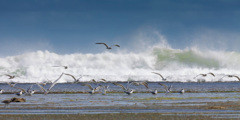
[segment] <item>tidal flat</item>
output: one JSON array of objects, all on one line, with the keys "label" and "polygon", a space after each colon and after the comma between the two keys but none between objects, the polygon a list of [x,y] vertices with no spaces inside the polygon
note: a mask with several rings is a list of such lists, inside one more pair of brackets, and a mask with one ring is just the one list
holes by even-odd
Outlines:
[{"label": "tidal flat", "polygon": [[[240,119],[240,92],[232,90],[214,91],[210,89],[205,89],[209,91],[201,91],[201,89],[194,89],[197,91],[188,91],[183,94],[179,94],[177,90],[167,94],[160,88],[158,95],[153,95],[144,88],[136,87],[137,91],[131,95],[127,95],[120,90],[117,90],[112,87],[110,91],[108,91],[106,95],[102,95],[102,93],[98,92],[92,95],[88,94],[86,89],[84,88],[85,91],[72,92],[70,87],[66,88],[62,87],[62,92],[57,85],[55,90],[46,95],[42,94],[39,90],[31,96],[16,96],[11,88],[4,93],[0,95],[0,99],[1,101],[15,97],[25,98],[27,102],[17,103],[10,103],[8,106],[3,103],[0,104],[0,119],[15,120],[15,119],[22,120],[34,119],[37,120],[56,119],[60,120],[75,119],[108,119],[118,120],[125,119],[137,120],[146,119],[180,119],[196,119]],[[29,86],[27,83],[25,86]],[[33,88],[37,90],[37,87]],[[175,89],[179,89],[176,86]]]}]

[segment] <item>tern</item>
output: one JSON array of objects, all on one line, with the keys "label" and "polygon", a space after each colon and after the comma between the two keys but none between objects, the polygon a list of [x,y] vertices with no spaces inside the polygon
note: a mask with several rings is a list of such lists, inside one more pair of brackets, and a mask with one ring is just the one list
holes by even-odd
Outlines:
[{"label": "tern", "polygon": [[202,76],[205,77],[209,74],[213,76],[214,78],[215,76],[216,75],[211,72],[210,72],[206,74],[200,74],[194,77],[194,79],[198,77],[198,76]]},{"label": "tern", "polygon": [[52,84],[46,91],[39,83],[36,83],[41,89],[44,93],[46,96],[52,88],[57,84],[58,80],[62,77],[64,73],[62,73]]},{"label": "tern", "polygon": [[102,91],[102,95],[106,95],[106,93],[108,90],[109,86],[102,86],[103,90]]},{"label": "tern", "polygon": [[186,91],[183,89],[182,89],[178,92],[181,94],[182,94]]},{"label": "tern", "polygon": [[225,77],[234,77],[238,79],[240,82],[240,78],[238,76],[234,75],[226,75],[221,78],[222,79]]},{"label": "tern", "polygon": [[35,90],[31,90],[32,86],[33,88],[33,83],[27,90],[25,95],[32,96],[35,92]]},{"label": "tern", "polygon": [[24,92],[22,90],[18,92],[17,91],[16,95],[21,96]]},{"label": "tern", "polygon": [[13,87],[18,83],[11,82],[7,82],[8,85],[12,87]]},{"label": "tern", "polygon": [[159,85],[164,86],[164,88],[166,92],[167,93],[171,92],[172,85],[168,86],[162,83],[158,83]]},{"label": "tern", "polygon": [[123,91],[127,94],[130,95],[136,90],[131,89],[130,91]]},{"label": "tern", "polygon": [[131,85],[133,85],[137,86],[144,85],[148,90],[149,86],[148,88],[148,83],[145,81],[140,81],[142,82],[136,81],[132,81],[128,83]]},{"label": "tern", "polygon": [[88,86],[88,87],[91,91],[88,92],[91,94],[93,94],[101,88],[103,87],[101,86],[97,86],[99,87],[93,88],[90,84],[86,84],[83,86]]},{"label": "tern", "polygon": [[35,91],[33,90],[29,90],[31,89],[33,85],[32,85],[26,90],[22,89],[24,88],[16,87],[14,86],[13,88],[19,89],[20,91],[16,93],[16,95],[21,96],[23,94],[30,96],[33,94],[34,94]]},{"label": "tern", "polygon": [[130,95],[136,90],[130,89],[128,87],[128,85],[126,89],[122,84],[116,83],[111,83],[113,84],[120,87],[125,91],[123,92],[129,95]]},{"label": "tern", "polygon": [[112,46],[120,47],[120,45],[117,45],[117,44],[109,46],[105,43],[95,43],[97,44],[101,44],[105,45],[106,49],[112,49]]},{"label": "tern", "polygon": [[149,91],[154,95],[156,95],[158,92],[156,88],[154,91]]},{"label": "tern", "polygon": [[166,81],[167,79],[163,77],[160,73],[155,72],[151,72],[158,75],[163,79],[161,80]]},{"label": "tern", "polygon": [[4,74],[10,78],[8,79],[12,79],[16,77],[14,75]]},{"label": "tern", "polygon": [[2,89],[0,89],[0,94],[2,94],[4,90]]}]

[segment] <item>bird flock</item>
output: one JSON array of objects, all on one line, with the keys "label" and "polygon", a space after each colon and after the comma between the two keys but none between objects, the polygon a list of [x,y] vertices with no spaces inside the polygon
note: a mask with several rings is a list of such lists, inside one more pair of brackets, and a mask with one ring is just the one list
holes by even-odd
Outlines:
[{"label": "bird flock", "polygon": [[[127,95],[131,95],[136,90],[132,89],[131,88],[132,85],[136,86],[140,86],[141,85],[145,87],[150,94],[156,95],[158,92],[156,87],[154,90],[153,90],[149,88],[148,83],[147,81],[134,81],[128,80],[126,86],[123,85],[123,84],[116,82],[111,82],[104,79],[103,78],[98,80],[92,79],[88,82],[82,82],[79,80],[83,77],[81,76],[77,78],[73,75],[68,73],[61,73],[59,77],[56,80],[52,81],[38,83],[34,83],[27,89],[26,90],[17,86],[18,83],[12,82],[7,82],[7,83],[10,87],[20,90],[15,94],[18,96],[20,96],[24,94],[28,96],[32,96],[35,92],[35,90],[32,90],[33,85],[37,85],[39,87],[43,94],[47,95],[51,90],[58,82],[63,76],[67,76],[73,79],[73,83],[80,83],[81,86],[85,86],[89,88],[89,94],[93,94],[101,90],[103,95],[106,95],[107,91],[109,91],[109,86],[106,86],[105,82],[106,83],[110,83],[121,88],[123,92],[127,94]],[[158,82],[159,85],[162,86],[166,93],[170,93],[172,90],[173,86],[171,85],[168,86],[162,83],[163,82]],[[194,78],[195,79],[201,76],[204,77],[205,77],[208,75],[215,77],[215,74],[214,74],[210,72],[210,73],[196,75]],[[154,72],[151,73],[158,75],[165,83],[167,80],[167,78],[163,77],[160,73]],[[234,77],[238,79],[240,82],[240,78],[238,76],[234,75],[226,75],[221,78],[222,79],[225,77]],[[8,74],[4,74],[10,78],[7,79],[13,79],[16,77]],[[183,87],[179,92],[179,93],[183,94],[185,91]],[[46,89],[46,88],[43,87],[47,84],[50,84],[50,87]],[[2,89],[0,89],[0,94],[1,94],[5,91]],[[96,87],[92,87],[94,83]],[[64,66],[64,69],[68,67]]]},{"label": "bird flock", "polygon": [[[136,90],[131,88],[132,85],[136,86],[140,86],[140,85],[144,86],[147,90],[147,91],[153,95],[157,95],[158,93],[157,88],[153,89],[150,89],[147,81],[127,81],[127,83],[125,87],[123,84],[116,82],[110,82],[103,78],[99,80],[92,79],[88,82],[82,82],[79,80],[83,77],[82,76],[78,77],[75,77],[74,75],[67,73],[63,73],[65,72],[61,73],[57,79],[52,81],[47,81],[39,83],[34,83],[31,85],[30,85],[28,89],[24,89],[20,87],[17,84],[19,83],[11,82],[7,82],[8,85],[12,88],[19,90],[16,94],[18,96],[24,95],[31,96],[35,93],[35,90],[32,90],[33,86],[36,85],[39,87],[43,94],[47,95],[51,90],[58,82],[63,76],[69,77],[73,79],[74,82],[72,83],[80,83],[80,85],[84,87],[85,86],[90,89],[89,90],[88,93],[92,95],[96,93],[97,92],[102,91],[102,95],[106,95],[109,90],[109,85],[108,87],[106,83],[110,83],[116,86],[121,88],[123,93],[127,93],[125,94],[130,95]],[[161,82],[156,83],[161,86],[165,91],[166,93],[170,93],[172,90],[173,86],[171,85],[167,86]],[[204,77],[210,75],[214,77],[215,77],[215,74],[211,72],[204,74],[200,74],[196,75],[193,79],[196,79],[201,76]],[[112,47],[119,47],[121,46],[116,44],[114,45],[110,45],[110,46],[105,43],[95,43],[97,44],[101,44],[105,46],[107,50],[108,49],[112,49]],[[165,82],[167,81],[167,77],[165,77],[161,74],[157,72],[152,72],[153,74],[158,75],[161,79],[161,80]],[[238,76],[234,75],[225,75],[220,79],[223,79],[224,77],[237,78],[240,82],[240,78]],[[16,78],[16,76],[8,74],[6,74],[4,75],[8,77],[8,79],[12,79]],[[60,68],[69,69],[69,67],[67,66],[51,66]],[[3,103],[8,104],[13,100],[5,100],[1,102]],[[182,94],[186,91],[184,89],[183,87],[180,91],[179,89],[179,93]],[[50,87],[46,89],[44,86],[47,84],[50,84]],[[0,94],[4,93],[4,89],[0,89]],[[94,87],[93,85],[94,83]]]}]

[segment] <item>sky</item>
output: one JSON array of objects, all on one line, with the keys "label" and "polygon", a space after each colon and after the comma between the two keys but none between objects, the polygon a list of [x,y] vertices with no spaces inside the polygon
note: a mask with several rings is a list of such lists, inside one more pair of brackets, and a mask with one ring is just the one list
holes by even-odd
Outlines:
[{"label": "sky", "polygon": [[126,49],[130,51],[137,45],[140,40],[153,44],[157,43],[163,37],[171,47],[178,49],[182,49],[193,46],[211,49],[234,51],[240,52],[240,26],[240,0],[0,0],[0,56],[10,56],[38,50],[46,50],[60,54],[83,53],[97,53],[106,51],[100,46],[96,46],[95,42],[105,42],[109,44],[120,44],[122,49]]}]

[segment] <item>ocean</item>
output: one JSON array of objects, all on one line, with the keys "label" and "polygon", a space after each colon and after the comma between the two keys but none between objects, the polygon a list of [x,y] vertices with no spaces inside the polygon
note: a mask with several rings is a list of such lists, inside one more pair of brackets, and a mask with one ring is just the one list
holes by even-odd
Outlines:
[{"label": "ocean", "polygon": [[[101,53],[84,53],[60,54],[48,51],[41,51],[29,52],[18,55],[2,57],[0,59],[0,82],[4,83],[7,82],[30,83],[49,81],[54,81],[62,72],[74,75],[76,78],[81,77],[80,81],[89,81],[92,79],[99,80],[103,78],[109,81],[129,81],[127,80],[142,81],[157,82],[163,80],[157,75],[151,72],[155,72],[159,73],[166,78],[168,82],[197,82],[201,81],[208,82],[225,82],[238,81],[238,79],[234,77],[228,77],[225,75],[240,75],[240,53],[232,51],[203,50],[196,47],[181,49],[174,49],[170,47],[161,47],[155,46],[142,51],[137,52],[117,51],[112,52],[107,50]],[[62,83],[74,82],[72,78],[68,76],[64,76],[57,82]],[[199,76],[197,78],[193,78],[202,73],[206,74],[210,72],[214,73],[215,77],[209,74],[205,77]],[[4,74],[16,75],[15,79],[10,79]],[[62,67],[52,67],[54,66],[68,66],[68,70]]]}]

